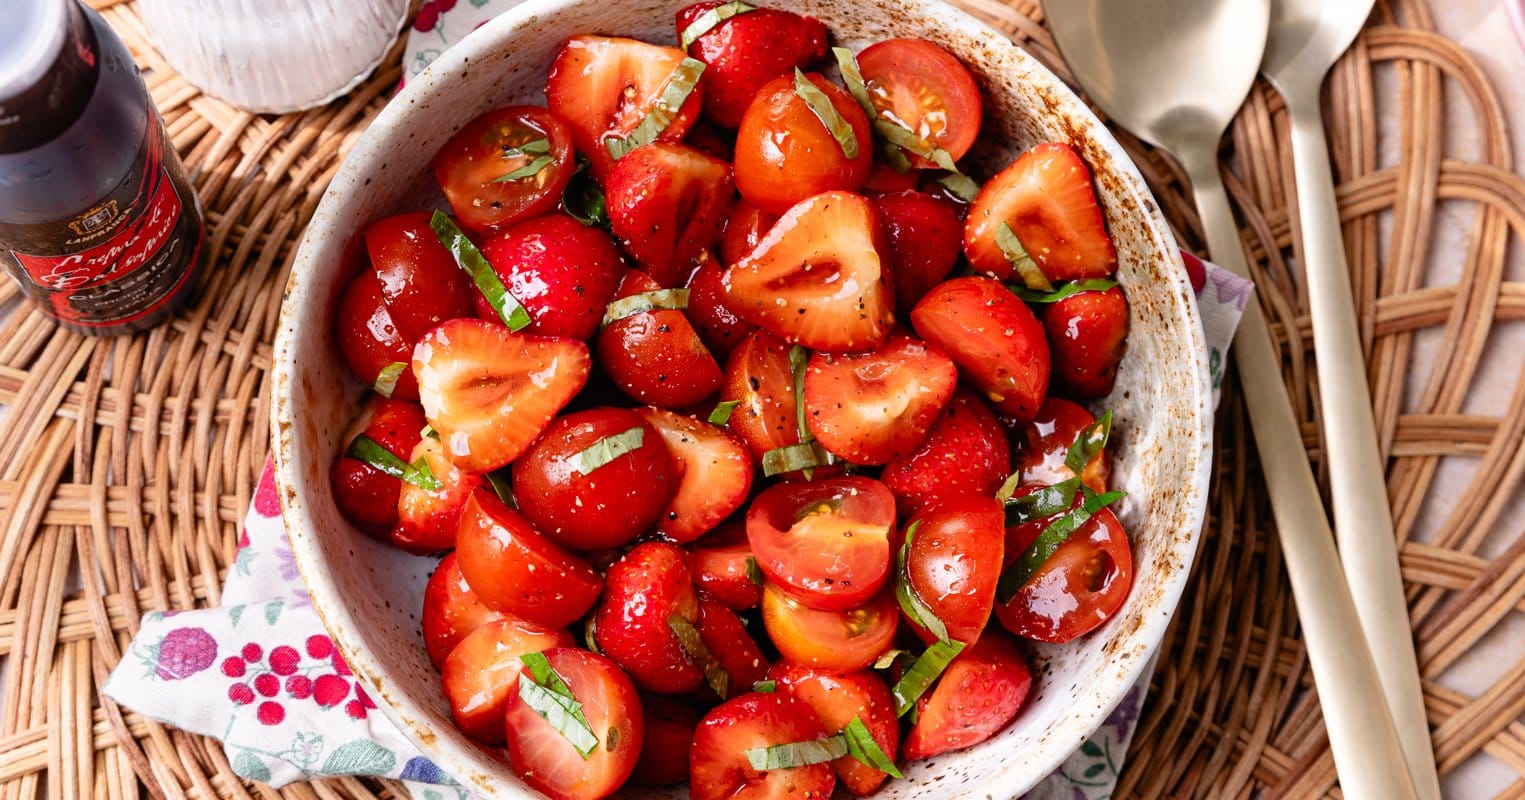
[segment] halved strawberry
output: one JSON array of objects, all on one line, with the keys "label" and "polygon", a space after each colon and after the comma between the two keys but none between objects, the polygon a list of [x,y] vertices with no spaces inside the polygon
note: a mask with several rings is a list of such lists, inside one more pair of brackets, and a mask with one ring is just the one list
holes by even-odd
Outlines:
[{"label": "halved strawberry", "polygon": [[[374,386],[382,372],[395,364],[409,362],[413,343],[400,332],[385,303],[380,282],[373,270],[365,269],[344,290],[336,310],[335,324],[340,352],[349,368],[368,386]],[[418,398],[418,385],[411,371],[403,368],[390,395],[399,399],[414,400]]]},{"label": "halved strawberry", "polygon": [[1052,357],[1041,324],[1025,303],[998,281],[982,276],[958,277],[938,285],[919,302],[910,315],[913,326],[921,337],[943,348],[958,366],[967,381],[984,393],[1000,412],[1020,420],[1032,419],[1048,390]]},{"label": "halved strawberry", "polygon": [[[698,37],[688,49],[693,57],[708,64],[703,84],[705,115],[721,126],[734,129],[757,91],[771,79],[791,72],[796,68],[806,69],[826,58],[828,30],[820,21],[782,10],[755,8],[730,18]],[[681,9],[677,15],[677,28],[680,38],[699,17],[725,2],[701,2]]]},{"label": "halved strawberry", "polygon": [[916,720],[904,742],[904,756],[909,759],[921,759],[978,744],[1000,731],[1024,707],[1031,688],[1032,676],[1025,657],[1010,638],[1000,631],[987,631],[977,642],[963,650],[945,669],[934,688],[918,700]]},{"label": "halved strawberry", "polygon": [[[685,55],[684,51],[627,38],[581,35],[567,39],[551,64],[546,86],[547,106],[570,125],[577,151],[591,159],[594,174],[602,179],[615,162],[606,140],[626,137],[636,128],[659,100]],[[695,89],[688,96],[669,124],[656,136],[659,141],[680,141],[700,114],[702,91]]]},{"label": "halved strawberry", "polygon": [[520,656],[553,648],[575,646],[575,641],[567,631],[545,627],[510,617],[503,617],[473,631],[451,650],[441,669],[442,685],[457,727],[473,739],[487,745],[501,745],[504,741],[504,716],[510,699],[517,694],[518,679],[523,666]]},{"label": "halved strawberry", "polygon": [[746,693],[758,681],[766,677],[769,667],[768,661],[740,618],[733,611],[717,600],[701,597],[699,630],[703,642],[717,660],[728,676],[728,697]]},{"label": "halved strawberry", "polygon": [[986,403],[967,389],[959,389],[920,445],[911,455],[892,460],[883,470],[881,479],[895,495],[899,517],[905,518],[937,500],[964,494],[992,496],[1012,471],[1010,448],[1003,426]]},{"label": "halved strawberry", "polygon": [[539,533],[522,515],[507,506],[492,492],[481,488],[469,498],[463,510],[457,538],[457,557],[462,574],[472,590],[485,605],[502,613],[550,627],[563,627],[582,617],[593,606],[603,586],[602,577],[581,560]]},{"label": "halved strawberry", "polygon": [[688,761],[699,716],[691,706],[671,698],[654,695],[641,695],[645,727],[643,748],[630,779],[630,784],[645,786],[667,786],[685,782],[688,777]]},{"label": "halved strawberry", "polygon": [[[522,304],[533,320],[521,333],[589,340],[595,332],[625,269],[619,251],[607,235],[600,229],[583,225],[564,213],[554,213],[517,223],[498,233],[488,235],[482,242],[481,251],[512,296]],[[477,317],[498,322],[500,314],[474,289]]]},{"label": "halved strawberry", "polygon": [[[397,521],[397,504],[401,481],[370,464],[341,453],[331,469],[330,476],[335,502],[344,517],[365,533],[384,540]],[[342,444],[347,449],[357,436],[363,434],[399,459],[408,460],[425,423],[421,407],[414,403],[372,395],[354,421]]]},{"label": "halved strawberry", "polygon": [[446,454],[440,441],[428,436],[421,438],[408,459],[410,464],[427,464],[428,472],[438,484],[438,488],[426,488],[408,480],[401,481],[397,510],[398,521],[391,533],[391,542],[405,551],[417,554],[431,554],[455,548],[458,523],[467,499],[484,481],[480,474],[464,470]]},{"label": "halved strawberry", "polygon": [[453,460],[465,469],[484,473],[508,464],[522,453],[585,383],[592,363],[586,345],[577,340],[517,334],[500,325],[482,320],[460,319],[445,322],[421,339],[412,354],[413,373],[418,377],[423,411]]},{"label": "halved strawberry", "polygon": [[829,191],[804,200],[786,212],[748,256],[730,268],[723,277],[728,304],[739,316],[791,342],[820,350],[842,352],[872,348],[887,336],[894,321],[893,302],[886,266],[881,256],[884,246],[876,212],[866,198],[850,192]]},{"label": "halved strawberry", "polygon": [[699,621],[699,602],[682,549],[665,542],[647,542],[637,546],[607,570],[605,590],[594,613],[595,638],[599,650],[619,664],[644,691],[673,694],[699,689],[704,680],[704,673],[685,651],[674,628],[674,621],[697,628]]},{"label": "halved strawberry", "polygon": [[[672,308],[654,308],[612,321],[599,332],[595,343],[601,367],[619,388],[637,401],[665,408],[683,408],[704,400],[719,388],[723,379],[718,363],[705,346],[683,312]],[[632,269],[625,276],[615,294],[615,301],[662,289],[649,275]]]},{"label": "halved strawberry", "polygon": [[1007,281],[1019,275],[996,240],[1002,223],[1008,225],[1019,242],[1049,281],[1073,280],[1105,277],[1116,270],[1116,254],[1091,182],[1091,171],[1079,154],[1065,144],[1047,143],[1034,146],[984,185],[969,210],[964,231],[964,251],[973,269]]},{"label": "halved strawberry", "polygon": [[610,171],[605,182],[606,206],[612,230],[624,248],[653,279],[663,287],[677,286],[703,251],[718,242],[735,197],[730,164],[683,144],[660,142],[640,147],[621,158]]},{"label": "halved strawberry", "polygon": [[520,692],[511,697],[506,715],[508,762],[517,775],[534,789],[552,800],[597,800],[612,794],[629,778],[642,751],[645,725],[640,699],[629,678],[608,658],[576,648],[564,647],[547,650],[543,657],[571,694],[596,742],[586,756],[547,717],[556,718],[543,708],[536,710]]},{"label": "halved strawberry", "polygon": [[769,450],[800,443],[789,344],[764,331],[755,331],[731,352],[725,371],[725,380],[720,396],[723,401],[737,403],[730,415],[727,425],[747,446],[757,464]]},{"label": "halved strawberry", "polygon": [[891,266],[897,313],[907,314],[926,293],[951,273],[961,253],[959,242],[961,224],[953,202],[914,190],[875,196],[871,200],[879,214],[885,233],[888,259]]},{"label": "halved strawberry", "polygon": [[694,800],[729,800],[733,798],[810,798],[824,800],[831,797],[836,783],[830,764],[820,763],[792,768],[758,771],[750,766],[746,750],[821,739],[828,734],[815,711],[807,704],[787,692],[745,694],[721,704],[707,714],[697,727],[690,759],[690,797]]},{"label": "halved strawberry", "polygon": [[1042,309],[1042,321],[1054,354],[1053,380],[1057,388],[1076,398],[1084,400],[1100,398],[1111,393],[1124,351],[1129,323],[1129,306],[1121,287],[1115,286],[1103,291],[1085,291],[1074,294]]},{"label": "halved strawberry", "polygon": [[[768,672],[781,690],[809,704],[817,713],[826,729],[833,733],[840,732],[858,718],[886,757],[893,761],[898,753],[900,734],[894,698],[884,680],[872,671],[864,670],[840,675],[782,662]],[[843,786],[855,795],[865,796],[876,790],[890,776],[849,755],[830,762]]]},{"label": "halved strawberry", "polygon": [[688,559],[695,584],[702,597],[712,598],[737,611],[756,607],[761,598],[763,575],[753,559],[750,545],[743,525],[739,520],[724,524],[703,539],[702,546],[689,550]]},{"label": "halved strawberry", "polygon": [[816,353],[811,356],[804,378],[804,401],[808,428],[826,449],[853,464],[878,465],[915,451],[953,394],[959,377],[955,364],[940,348],[897,331],[871,352],[848,354]]},{"label": "halved strawberry", "polygon": [[709,349],[718,356],[728,353],[757,327],[739,318],[726,303],[722,281],[723,269],[708,251],[701,255],[698,266],[688,280],[689,295],[687,315]]},{"label": "halved strawberry", "polygon": [[460,570],[456,554],[451,552],[442,559],[427,583],[423,601],[422,622],[423,634],[431,662],[438,670],[454,647],[473,631],[488,623],[504,618],[503,614],[486,606],[470,588]]},{"label": "halved strawberry", "polygon": [[679,473],[678,485],[665,510],[659,516],[653,532],[681,544],[693,541],[713,528],[741,507],[750,492],[753,474],[752,460],[746,446],[728,431],[698,420],[656,408],[644,408],[636,410],[662,437]]}]

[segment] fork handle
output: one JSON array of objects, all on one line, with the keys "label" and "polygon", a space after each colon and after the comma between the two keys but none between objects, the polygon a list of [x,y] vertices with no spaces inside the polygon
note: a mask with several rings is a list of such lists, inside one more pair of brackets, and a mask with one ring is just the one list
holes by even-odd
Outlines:
[{"label": "fork handle", "polygon": [[[1258,301],[1249,297],[1232,346],[1270,500],[1329,739],[1344,796],[1353,800],[1412,800],[1416,795],[1341,564],[1280,370],[1280,360]],[[1182,152],[1213,260],[1243,277],[1250,277],[1213,147],[1201,152]]]}]

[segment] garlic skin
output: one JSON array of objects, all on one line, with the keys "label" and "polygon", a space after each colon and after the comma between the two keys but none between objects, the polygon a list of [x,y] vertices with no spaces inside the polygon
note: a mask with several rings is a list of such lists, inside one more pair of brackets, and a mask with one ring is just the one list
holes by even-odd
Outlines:
[{"label": "garlic skin", "polygon": [[183,77],[206,94],[248,111],[259,113],[285,113],[320,106],[352,90],[376,69],[406,21],[409,0],[138,0],[137,9],[150,36],[162,56]]}]

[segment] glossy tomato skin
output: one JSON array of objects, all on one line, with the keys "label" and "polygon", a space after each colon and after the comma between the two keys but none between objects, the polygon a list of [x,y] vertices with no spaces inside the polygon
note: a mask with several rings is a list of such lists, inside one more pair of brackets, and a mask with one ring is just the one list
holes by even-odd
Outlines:
[{"label": "glossy tomato skin", "polygon": [[711,710],[701,721],[696,731],[690,759],[690,796],[692,800],[729,800],[733,798],[791,797],[824,800],[831,797],[835,786],[835,777],[829,764],[821,763],[790,769],[759,771],[752,769],[745,754],[746,749],[817,739],[827,735],[823,725],[809,705],[784,692],[760,693],[754,692],[731,699]]},{"label": "glossy tomato skin", "polygon": [[740,611],[755,607],[761,599],[761,574],[753,563],[749,570],[748,562],[753,558],[743,524],[731,521],[705,537],[703,541],[688,551],[688,558],[695,583],[702,596],[717,600],[733,610]]},{"label": "glossy tomato skin", "polygon": [[843,610],[825,611],[809,608],[793,598],[777,585],[770,582],[765,584],[761,606],[766,630],[785,661],[814,669],[845,673],[868,668],[892,646],[900,617],[893,590],[887,587],[860,606]]},{"label": "glossy tomato skin", "polygon": [[724,357],[757,328],[742,319],[727,305],[722,280],[723,272],[718,262],[706,253],[688,280],[687,286],[690,292],[687,315],[708,349],[718,357]]},{"label": "glossy tomato skin", "polygon": [[397,547],[413,554],[428,555],[455,548],[459,522],[470,495],[485,482],[481,475],[462,469],[447,454],[439,441],[430,437],[421,437],[406,461],[410,464],[424,461],[440,485],[438,489],[426,489],[405,481],[400,483],[397,507],[397,522],[391,533],[391,540]]},{"label": "glossy tomato skin", "polygon": [[1009,638],[998,631],[992,631],[954,658],[931,691],[919,698],[917,720],[904,741],[904,757],[915,760],[973,746],[995,735],[1021,711],[1031,690],[1032,676],[1025,656]]},{"label": "glossy tomato skin", "polygon": [[431,213],[414,212],[391,216],[375,221],[365,228],[364,239],[372,270],[376,273],[383,301],[400,334],[409,342],[415,342],[431,329],[446,320],[472,315],[475,291],[468,277],[441,243],[430,225]]},{"label": "glossy tomato skin", "polygon": [[477,490],[463,509],[457,541],[457,559],[468,584],[485,605],[506,614],[553,628],[565,627],[588,612],[601,591],[604,581],[588,565],[536,531],[526,518],[508,507],[488,490]]},{"label": "glossy tomato skin", "polygon": [[719,248],[720,257],[725,265],[732,265],[747,257],[778,220],[778,215],[766,212],[742,198],[734,205],[723,233]]},{"label": "glossy tomato skin", "polygon": [[[901,38],[881,41],[863,50],[857,57],[872,103],[881,113],[903,123],[920,138],[944,150],[955,160],[961,158],[975,142],[982,118],[982,100],[974,77],[958,58],[937,45],[922,39]],[[913,166],[928,169],[936,165],[913,154],[908,154]]]},{"label": "glossy tomato skin", "polygon": [[889,533],[895,524],[894,496],[884,484],[864,476],[845,476],[802,483],[776,484],[754,499],[747,515],[748,538],[755,558],[763,574],[808,607],[838,612],[861,605],[882,588],[889,573],[890,559]]},{"label": "glossy tomato skin", "polygon": [[770,450],[799,443],[792,369],[789,358],[790,345],[769,333],[758,331],[750,335],[732,351],[727,362],[720,400],[737,402],[726,425],[748,445],[756,464],[760,464],[764,454]]},{"label": "glossy tomato skin", "polygon": [[506,716],[508,753],[515,772],[533,788],[554,800],[597,800],[615,792],[629,778],[642,751],[645,726],[641,701],[629,678],[610,659],[572,646],[547,649],[544,656],[577,699],[599,744],[586,759],[557,730],[516,693],[509,702]]},{"label": "glossy tomato skin", "polygon": [[735,173],[736,187],[747,201],[767,213],[782,214],[803,199],[831,190],[857,190],[867,179],[872,167],[872,142],[868,118],[847,92],[817,73],[806,73],[807,79],[826,94],[839,114],[851,127],[858,146],[855,157],[847,157],[838,141],[797,93],[794,74],[777,77],[761,88],[743,115],[737,135]]},{"label": "glossy tomato skin", "polygon": [[699,689],[705,679],[702,671],[686,653],[670,623],[675,616],[697,628],[700,620],[699,601],[683,551],[673,544],[651,541],[638,545],[607,570],[606,590],[595,611],[594,623],[599,650],[617,662],[644,691],[674,695]]},{"label": "glossy tomato skin", "polygon": [[1098,399],[1111,393],[1124,352],[1129,324],[1129,307],[1121,287],[1115,286],[1100,292],[1081,292],[1052,304],[1043,310],[1042,321],[1054,354],[1054,383],[1057,388],[1079,399]]},{"label": "glossy tomato skin", "polygon": [[[433,162],[434,173],[458,219],[470,230],[482,233],[555,211],[576,168],[570,127],[544,107],[522,105],[494,109],[476,117],[450,139],[437,153]],[[526,153],[510,157],[505,153],[543,139],[548,149],[543,155],[551,160],[532,175],[506,181],[504,177],[530,165],[542,154]]]},{"label": "glossy tomato skin", "polygon": [[[1093,415],[1084,408],[1070,401],[1051,396],[1043,402],[1033,420],[1020,426],[1015,437],[1016,448],[1015,469],[1021,473],[1020,484],[1053,485],[1075,476],[1065,464],[1067,454],[1082,432],[1095,422]],[[1106,492],[1110,466],[1109,457],[1104,448],[1084,467],[1082,481],[1097,494]]]},{"label": "glossy tomato skin", "polygon": [[[566,214],[555,213],[518,223],[484,239],[480,248],[512,296],[525,306],[533,322],[521,332],[586,340],[594,334],[624,270],[618,249],[600,229],[582,225]],[[477,317],[500,323],[498,314],[478,292],[476,299]]]},{"label": "glossy tomato skin", "polygon": [[952,279],[937,286],[919,302],[910,316],[919,336],[943,348],[961,368],[964,374],[1001,412],[1021,420],[1032,419],[1048,390],[1051,366],[1049,348],[1041,325],[1031,310],[1001,283],[986,277],[972,276]]},{"label": "glossy tomato skin", "polygon": [[442,683],[456,726],[474,740],[489,745],[502,745],[505,736],[504,719],[509,700],[517,693],[519,676],[523,666],[520,656],[556,647],[571,647],[576,643],[566,631],[548,628],[509,617],[502,617],[473,631],[452,649],[441,668]]},{"label": "glossy tomato skin", "polygon": [[[1103,508],[1095,514],[1058,548],[1009,602],[997,605],[996,614],[1006,629],[1023,638],[1052,643],[1065,643],[1094,630],[1116,614],[1126,600],[1133,582],[1133,560],[1126,531],[1109,508]],[[1012,527],[1007,533],[1006,558],[1008,565],[1024,552],[1050,518]]]},{"label": "glossy tomato skin", "polygon": [[[365,462],[341,454],[335,461],[330,474],[336,504],[347,520],[372,537],[384,540],[396,523],[401,480],[385,473]],[[399,459],[408,460],[425,424],[422,409],[415,403],[372,395],[352,426],[353,433],[345,437],[346,446],[362,433]]]},{"label": "glossy tomato skin", "polygon": [[[1005,534],[1005,517],[1002,505],[991,496],[963,495],[939,502],[917,513],[905,526],[908,533],[914,528],[905,561],[905,574],[899,578],[908,582],[908,588],[946,627],[949,638],[969,644],[979,640],[992,611],[1003,558]],[[925,643],[932,644],[938,637],[907,616],[907,624]]]},{"label": "glossy tomato skin", "polygon": [[[658,309],[635,314],[612,322],[601,329],[595,342],[600,362],[615,384],[630,397],[640,402],[666,409],[684,408],[703,401],[719,389],[723,380],[720,367],[682,311],[674,309]],[[615,295],[615,300],[660,289],[660,285],[643,273],[633,270],[625,275]]]},{"label": "glossy tomato skin", "polygon": [[1004,429],[999,420],[984,401],[967,389],[958,389],[915,453],[889,462],[881,474],[881,479],[895,494],[900,517],[907,517],[936,500],[966,494],[992,496],[1011,472],[1010,449]]},{"label": "glossy tomato skin", "polygon": [[962,224],[952,202],[915,190],[875,196],[872,200],[884,230],[897,312],[906,316],[922,297],[951,273],[961,253]]},{"label": "glossy tomato skin", "polygon": [[876,159],[870,175],[863,188],[865,193],[872,195],[898,193],[917,189],[922,176],[920,170],[908,169],[902,173],[882,159]]},{"label": "glossy tomato skin", "polygon": [[[340,298],[336,313],[335,327],[341,354],[353,373],[366,385],[374,386],[381,371],[396,363],[410,363],[414,343],[404,337],[391,316],[383,299],[379,280],[372,270],[363,270],[346,288]],[[411,370],[404,368],[400,374],[391,397],[405,400],[418,400],[418,382]]]},{"label": "glossy tomato skin", "polygon": [[688,778],[688,764],[699,716],[691,706],[672,698],[644,693],[641,697],[645,731],[642,751],[630,779],[631,785],[648,786],[669,786],[685,782]]},{"label": "glossy tomato skin", "polygon": [[452,552],[444,557],[431,576],[424,594],[422,627],[427,651],[435,668],[440,668],[453,648],[470,633],[488,623],[505,618],[502,614],[486,606],[470,588],[460,570],[456,554]]},{"label": "glossy tomato skin", "polygon": [[[752,99],[763,85],[777,76],[789,74],[796,68],[807,69],[825,58],[829,33],[825,25],[817,20],[778,9],[757,8],[722,22],[695,40],[689,49],[690,55],[706,64],[703,111],[705,116],[724,128],[735,129]],[[699,2],[681,9],[677,15],[676,25],[679,36],[702,15],[723,2]]]},{"label": "glossy tomato skin", "polygon": [[[895,702],[889,688],[876,673],[866,670],[841,674],[793,665],[782,664],[769,671],[769,677],[775,680],[778,688],[809,704],[815,710],[828,732],[841,732],[855,717],[861,721],[884,754],[893,761],[899,749],[900,735]],[[855,795],[865,796],[879,788],[889,776],[849,755],[830,762],[841,784]]]},{"label": "glossy tomato skin", "polygon": [[[639,415],[624,408],[598,408],[559,416],[512,467],[512,488],[521,513],[545,535],[568,549],[588,551],[621,546],[653,526],[678,484],[675,467],[660,434]],[[604,439],[617,436],[639,430],[640,444],[587,473],[581,472],[581,453]]]}]

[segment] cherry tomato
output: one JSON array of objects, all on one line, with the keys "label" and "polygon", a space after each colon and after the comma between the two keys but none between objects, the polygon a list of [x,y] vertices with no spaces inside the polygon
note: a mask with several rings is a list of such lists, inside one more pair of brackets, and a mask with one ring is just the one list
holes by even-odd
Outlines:
[{"label": "cherry tomato", "polygon": [[[341,296],[336,312],[336,329],[340,351],[347,365],[368,386],[375,384],[382,371],[398,363],[411,364],[413,342],[404,337],[391,316],[383,299],[380,282],[372,270],[363,270],[349,285]],[[417,382],[412,370],[403,367],[391,396],[398,399],[417,401],[419,396]]]},{"label": "cherry tomato", "polygon": [[[716,360],[703,343],[682,310],[660,308],[634,314],[612,322],[600,329],[595,343],[599,360],[614,383],[631,398],[660,408],[675,409],[691,406],[711,396],[721,385],[723,376]],[[642,272],[631,270],[626,274],[615,294],[615,300],[662,289],[657,283]]]},{"label": "cherry tomato", "polygon": [[[938,502],[918,512],[905,527],[908,532],[914,527],[905,563],[905,578],[909,589],[946,627],[949,638],[968,644],[977,640],[988,622],[993,607],[1005,539],[1005,518],[1002,506],[990,496],[963,495]],[[906,619],[913,631],[929,644],[938,639],[908,615]]]},{"label": "cherry tomato", "polygon": [[888,587],[861,606],[838,611],[823,611],[810,608],[800,603],[774,583],[765,584],[762,602],[763,621],[769,636],[785,660],[816,669],[844,673],[867,668],[892,646],[900,616],[893,592]]},{"label": "cherry tomato", "polygon": [[383,301],[404,339],[413,343],[443,321],[472,315],[475,291],[470,280],[438,238],[430,225],[431,213],[415,212],[386,217],[367,226],[364,233],[365,243],[372,270],[376,273]]},{"label": "cherry tomato", "polygon": [[895,193],[917,189],[922,175],[919,170],[911,169],[901,172],[882,160],[876,159],[870,175],[863,188],[866,193],[874,194]]},{"label": "cherry tomato", "polygon": [[690,706],[675,699],[654,695],[641,695],[645,728],[643,748],[630,779],[631,785],[650,786],[667,786],[685,782],[688,778],[688,764],[699,716]]},{"label": "cherry tomato", "polygon": [[759,331],[751,334],[731,352],[725,371],[725,379],[720,396],[722,400],[737,402],[728,420],[728,428],[744,440],[758,465],[766,451],[799,443],[792,367],[789,359],[790,345],[769,333]]},{"label": "cherry tomato", "polygon": [[[1009,602],[997,604],[996,615],[1009,631],[1024,638],[1053,643],[1066,643],[1099,627],[1122,607],[1132,586],[1133,562],[1126,531],[1109,508],[1099,510],[1051,555]],[[1007,529],[1005,561],[1008,568],[1029,546],[1053,518],[1044,518]],[[1034,486],[1018,493],[1036,490]]]},{"label": "cherry tomato", "polygon": [[[979,131],[982,115],[982,104],[978,86],[970,72],[956,57],[927,40],[903,38],[878,42],[859,53],[857,59],[872,102],[882,116],[901,123],[920,138],[944,150],[955,160],[961,158],[971,147]],[[935,166],[919,156],[908,154],[914,166],[928,168]]]},{"label": "cherry tomato", "polygon": [[1081,292],[1049,305],[1042,312],[1042,321],[1055,357],[1054,383],[1058,389],[1080,399],[1096,399],[1110,394],[1124,353],[1129,322],[1129,306],[1121,287],[1115,286],[1105,291]]},{"label": "cherry tomato", "polygon": [[747,529],[754,556],[763,573],[807,606],[829,611],[843,611],[863,604],[884,585],[890,566],[889,532],[895,525],[895,499],[886,485],[866,477],[852,476],[826,479],[805,483],[778,484],[764,491],[753,502],[747,514]]},{"label": "cherry tomato", "polygon": [[438,669],[455,646],[475,629],[505,617],[481,602],[466,582],[459,568],[456,554],[452,552],[443,558],[427,583],[423,603],[423,635],[432,664]]},{"label": "cherry tomato", "polygon": [[[678,485],[674,465],[660,434],[639,415],[626,409],[597,408],[558,417],[512,467],[512,486],[521,513],[549,538],[568,548],[587,551],[622,546],[653,525]],[[605,463],[589,469],[587,459],[603,459],[605,452],[623,451]]]},{"label": "cherry tomato", "polygon": [[697,629],[700,619],[699,601],[683,551],[673,544],[649,541],[637,546],[607,570],[605,592],[594,612],[595,637],[599,650],[615,660],[643,690],[668,694],[688,692],[700,687],[705,675],[685,650],[673,627],[675,618]]},{"label": "cherry tomato", "polygon": [[[879,676],[867,670],[841,674],[782,664],[769,672],[780,689],[809,704],[817,713],[826,729],[833,733],[842,731],[855,718],[860,720],[885,756],[893,761],[898,751],[900,735],[895,702],[889,688]],[[843,786],[855,795],[864,796],[876,790],[889,776],[850,755],[833,760],[831,764]]]},{"label": "cherry tomato", "polygon": [[702,595],[714,598],[733,610],[740,611],[756,606],[761,598],[761,574],[752,558],[750,545],[746,538],[744,525],[731,521],[705,537],[701,545],[689,551],[688,556],[695,583]]},{"label": "cherry tomato", "polygon": [[1001,412],[1021,420],[1032,419],[1047,392],[1050,374],[1050,351],[1041,325],[1031,310],[1001,283],[986,277],[972,276],[951,279],[933,288],[911,312],[912,324],[921,337],[941,347],[960,366],[966,379],[982,391]]},{"label": "cherry tomato", "polygon": [[752,768],[746,755],[746,750],[823,738],[826,732],[815,712],[805,703],[786,693],[747,693],[721,704],[707,714],[696,729],[690,760],[690,800],[744,800],[748,798],[807,798],[823,800],[832,796],[836,781],[831,767],[824,763],[786,769],[759,771]]},{"label": "cherry tomato", "polygon": [[626,781],[634,769],[643,748],[644,724],[642,704],[629,678],[609,659],[577,648],[561,647],[545,651],[544,657],[573,694],[598,743],[586,758],[542,715],[528,705],[518,693],[512,695],[506,715],[508,753],[515,773],[533,788],[555,800],[596,800],[612,793]]},{"label": "cherry tomato", "polygon": [[482,113],[457,133],[437,152],[433,164],[435,175],[458,219],[474,232],[485,232],[554,211],[575,170],[571,132],[567,125],[548,109],[534,106],[510,106]]},{"label": "cherry tomato", "polygon": [[[1021,474],[1021,484],[1053,485],[1073,477],[1073,472],[1064,464],[1068,453],[1081,433],[1096,421],[1091,413],[1081,406],[1061,398],[1049,397],[1043,402],[1033,420],[1022,425],[1017,433],[1017,455],[1014,466]],[[1105,493],[1111,464],[1104,448],[1090,460],[1083,471],[1082,481],[1096,493]]]},{"label": "cherry tomato", "polygon": [[918,700],[916,720],[905,740],[905,756],[909,759],[919,759],[973,746],[995,735],[1013,719],[1026,703],[1032,684],[1031,672],[1022,653],[1010,639],[998,631],[992,631],[962,651],[946,668],[934,688]]},{"label": "cherry tomato", "polygon": [[476,741],[491,745],[501,745],[504,740],[504,717],[510,698],[517,693],[518,682],[523,663],[519,656],[556,647],[571,647],[576,643],[566,631],[548,628],[509,617],[502,617],[473,631],[451,650],[441,669],[442,686],[452,711],[452,717],[458,728]]},{"label": "cherry tomato", "polygon": [[871,172],[873,142],[867,117],[846,91],[817,73],[807,73],[806,78],[826,95],[838,114],[848,123],[854,136],[854,156],[846,156],[844,148],[797,92],[795,74],[782,76],[765,84],[749,105],[739,127],[736,146],[735,183],[744,199],[765,212],[780,215],[802,200],[830,190],[855,190],[862,186]]},{"label": "cherry tomato", "polygon": [[598,597],[604,581],[589,566],[536,531],[525,518],[502,503],[490,490],[478,489],[465,503],[457,538],[457,556],[461,571],[471,589],[489,608],[552,628],[564,627],[586,614]]}]

